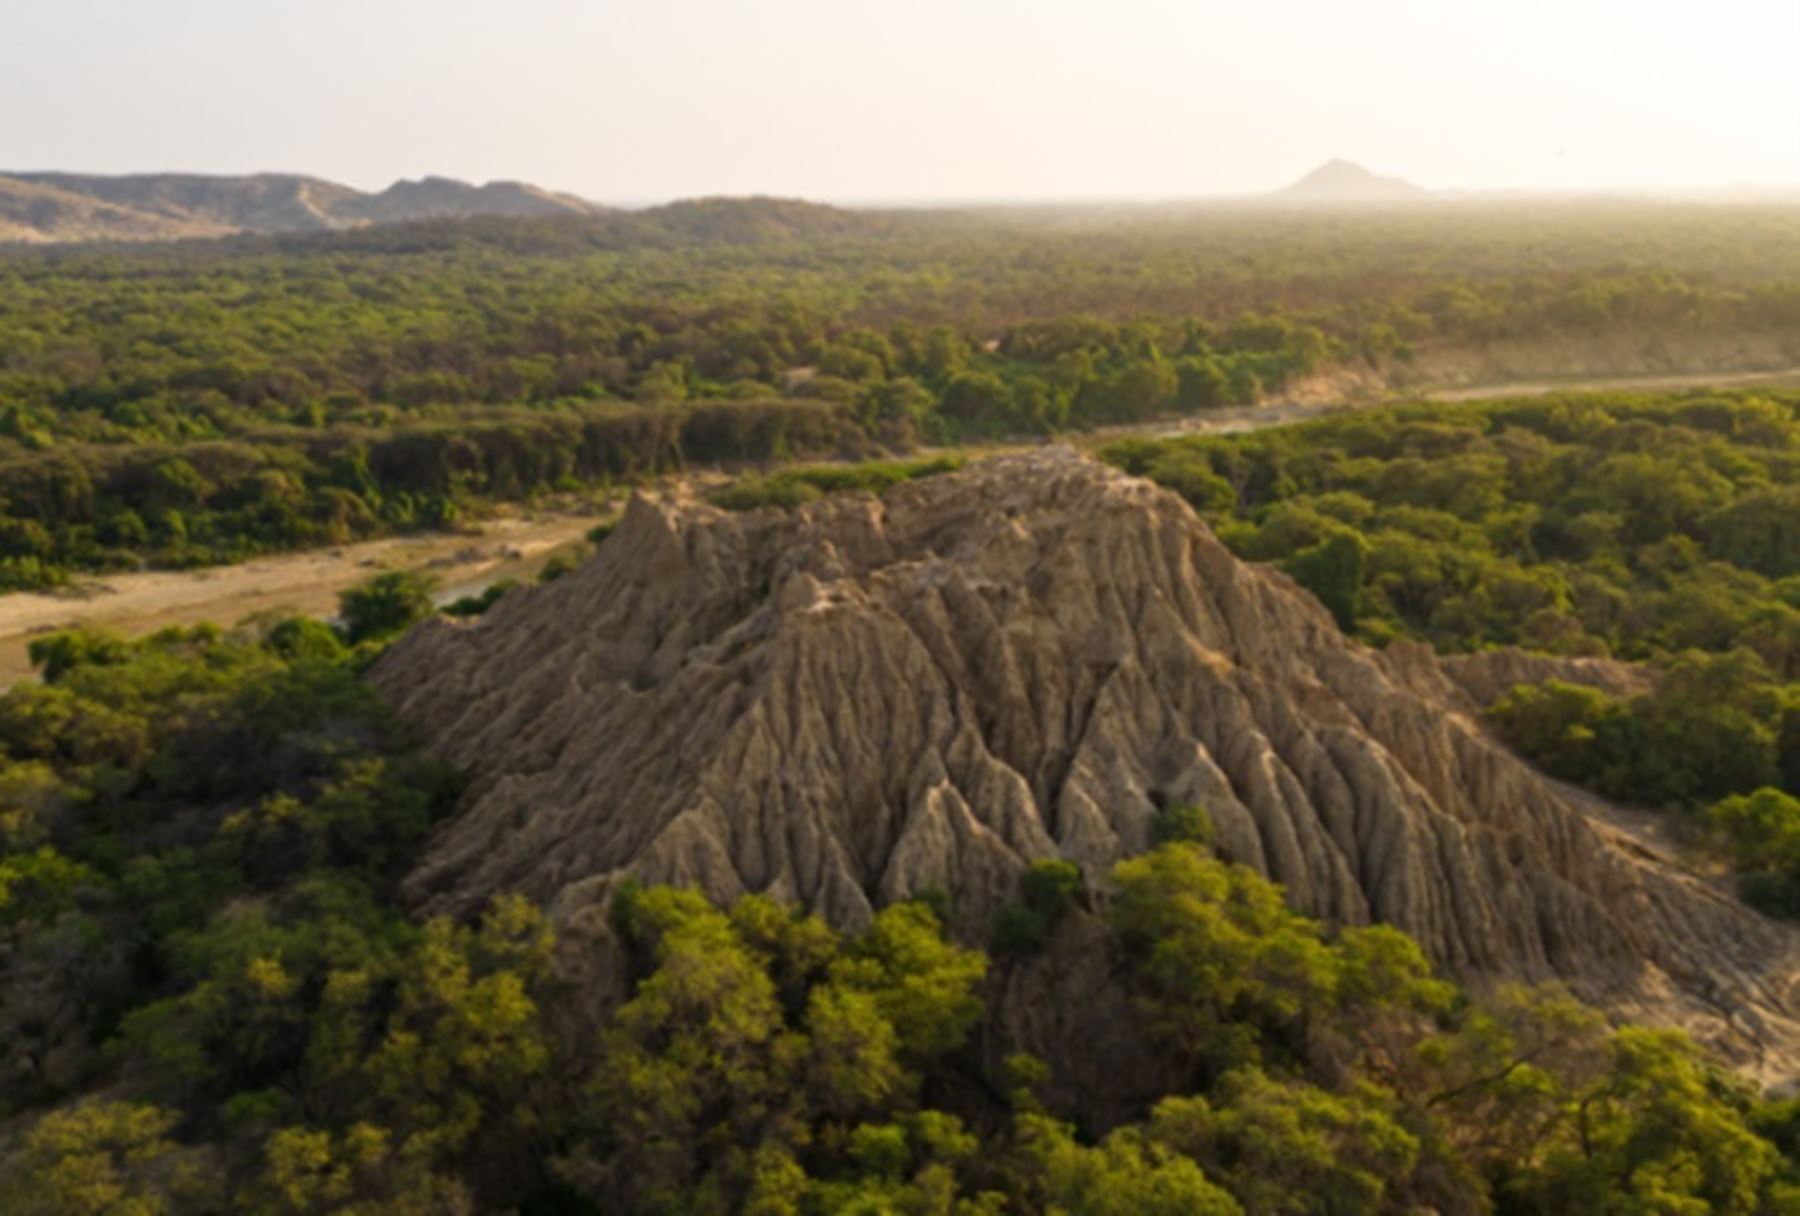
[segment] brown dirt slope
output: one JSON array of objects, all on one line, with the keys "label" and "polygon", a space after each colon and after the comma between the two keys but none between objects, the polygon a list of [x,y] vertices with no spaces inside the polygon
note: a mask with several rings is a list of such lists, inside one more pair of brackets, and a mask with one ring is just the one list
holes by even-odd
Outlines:
[{"label": "brown dirt slope", "polygon": [[691,502],[636,500],[593,562],[553,584],[509,596],[476,624],[428,623],[392,649],[371,673],[377,686],[444,756],[473,773],[465,804],[408,881],[413,900],[428,910],[467,914],[497,890],[518,890],[546,903],[571,940],[603,940],[606,900],[622,876],[698,885],[719,899],[762,890],[855,926],[877,906],[936,888],[975,926],[1014,895],[1016,874],[1031,858],[1066,856],[1099,883],[1115,860],[1145,847],[1157,808],[1191,801],[1211,811],[1222,852],[1283,882],[1298,908],[1338,923],[1391,922],[1416,936],[1442,965],[1466,979],[1558,979],[1624,1015],[1687,1026],[1766,1080],[1794,1070],[1795,936],[1617,836],[1483,732],[1455,672],[1418,647],[1383,655],[1345,639],[1315,600],[1277,572],[1237,561],[1178,497],[1059,448],[994,459],[889,492],[733,516]]}]

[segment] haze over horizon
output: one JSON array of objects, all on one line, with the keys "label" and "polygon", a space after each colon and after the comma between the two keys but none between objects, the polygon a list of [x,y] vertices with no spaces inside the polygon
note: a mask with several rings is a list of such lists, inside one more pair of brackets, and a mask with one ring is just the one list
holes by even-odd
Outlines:
[{"label": "haze over horizon", "polygon": [[1698,14],[1689,5],[1598,0],[1441,5],[1422,0],[1378,0],[1357,6],[1286,0],[1246,9],[1140,0],[1101,5],[1059,0],[925,0],[902,8],[803,0],[673,0],[659,5],[522,0],[502,11],[474,0],[233,4],[200,0],[145,6],[115,0],[18,6],[0,54],[0,109],[26,120],[0,128],[0,171],[307,173],[366,189],[433,173],[477,181],[517,179],[603,201],[647,201],[692,195],[765,193],[841,201],[1181,197],[1271,191],[1335,156],[1436,189],[1544,191],[1694,189],[1800,185],[1800,88],[1788,62],[1800,39],[1800,7],[1789,0],[1723,0]]}]

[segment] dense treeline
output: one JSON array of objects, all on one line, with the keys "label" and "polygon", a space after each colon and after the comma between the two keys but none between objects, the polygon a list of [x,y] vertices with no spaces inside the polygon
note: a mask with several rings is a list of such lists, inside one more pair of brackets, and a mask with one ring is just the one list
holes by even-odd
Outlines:
[{"label": "dense treeline", "polygon": [[260,552],[347,541],[388,531],[450,526],[473,505],[587,488],[682,468],[691,462],[755,462],[854,453],[870,443],[852,415],[828,401],[691,404],[653,410],[604,405],[536,412],[500,411],[379,428],[340,428],[312,434],[292,429],[187,444],[69,445],[0,466],[0,591],[56,584],[72,570],[129,569],[147,560],[165,566],[193,566],[235,561]]},{"label": "dense treeline", "polygon": [[[951,339],[980,349],[1016,326],[1047,322],[1148,323],[1171,355],[1201,326],[1231,346],[1261,349],[1272,340],[1253,319],[1273,316],[1316,329],[1354,355],[1388,356],[1411,346],[1635,330],[1792,332],[1800,315],[1800,221],[1789,211],[1647,209],[1541,215],[1509,210],[1366,216],[1201,214],[1186,220],[1074,228],[929,217],[845,235],[835,224],[797,228],[807,239],[589,250],[580,225],[511,221],[348,234],[266,249],[258,244],[10,255],[0,262],[0,391],[13,438],[143,441],[220,436],[272,422],[387,422],[433,406],[542,404],[572,398],[769,397],[795,367],[860,383],[872,357],[907,377],[944,370]],[[509,244],[506,233],[566,233],[569,245]],[[1133,333],[1107,342],[1110,354],[1143,338]]]},{"label": "dense treeline", "polygon": [[[31,586],[138,556],[161,562],[211,561],[344,535],[439,524],[459,509],[670,459],[671,444],[624,421],[699,403],[721,431],[752,431],[793,415],[795,399],[842,411],[845,431],[864,444],[1052,431],[1254,401],[1324,367],[1396,368],[1422,350],[1542,337],[1785,335],[1800,329],[1800,220],[1791,211],[1690,208],[1452,209],[1354,215],[1214,211],[1103,222],[1077,215],[861,215],[779,201],[709,201],[588,221],[487,221],[158,248],[0,254],[0,579]],[[450,466],[427,487],[371,453],[365,480],[350,446],[417,448],[444,429],[481,433],[482,454],[424,457]],[[783,442],[683,437],[687,459],[782,456]],[[187,478],[188,448],[224,444],[233,467]],[[81,480],[104,482],[93,517],[62,518],[82,504]],[[504,445],[511,468],[487,468],[487,454]],[[616,448],[562,460],[569,444]],[[119,450],[145,450],[121,477]],[[645,416],[635,426],[658,433],[670,423]]]},{"label": "dense treeline", "polygon": [[0,586],[27,587],[59,581],[69,569],[103,569],[147,558],[166,565],[229,561],[257,551],[348,539],[390,529],[443,526],[473,505],[675,469],[690,461],[739,462],[855,452],[875,445],[908,446],[920,438],[1041,432],[1249,402],[1318,366],[1335,349],[1317,329],[1269,317],[1248,318],[1218,336],[1192,321],[1170,333],[1152,324],[1114,325],[1086,317],[1025,324],[978,348],[944,327],[910,335],[900,348],[872,330],[851,331],[837,343],[775,359],[816,358],[820,364],[795,374],[788,400],[755,380],[704,388],[750,394],[746,399],[691,401],[679,374],[636,403],[587,403],[567,396],[529,408],[373,410],[339,426],[258,425],[254,414],[158,407],[143,433],[115,433],[100,425],[83,443],[61,441],[16,405],[1,419],[29,448],[0,465],[8,490],[0,505]]},{"label": "dense treeline", "polygon": [[1674,396],[1586,395],[1458,406],[1411,405],[1244,436],[1118,443],[1108,457],[1183,493],[1241,556],[1278,563],[1316,594],[1344,627],[1376,643],[1408,635],[1454,651],[1507,643],[1560,654],[1651,660],[1662,673],[1654,690],[1628,701],[1564,682],[1519,689],[1490,711],[1502,732],[1553,772],[1618,799],[1689,810],[1741,869],[1747,895],[1772,910],[1800,915],[1800,394],[1692,393]]},{"label": "dense treeline", "polygon": [[[35,653],[45,678],[0,697],[0,1012],[8,1143],[0,1146],[0,1204],[30,1216],[133,1212],[372,1213],[538,1212],[1269,1213],[1781,1213],[1800,1201],[1800,1108],[1757,1100],[1676,1033],[1614,1028],[1556,990],[1506,989],[1478,1001],[1433,975],[1414,942],[1382,926],[1331,931],[1288,910],[1276,886],[1208,853],[1203,814],[1167,811],[1156,851],[1123,864],[1093,893],[1067,863],[1039,862],[994,936],[994,959],[955,940],[976,927],[944,925],[928,902],[897,904],[851,935],[756,896],[719,910],[688,891],[626,888],[611,910],[628,973],[627,998],[596,1027],[554,977],[552,931],[523,900],[499,899],[472,923],[412,920],[397,907],[394,885],[455,793],[455,780],[413,750],[355,674],[372,646],[423,608],[371,587],[350,616],[368,626],[358,652],[320,623],[285,619],[229,635],[203,627],[129,643],[87,632],[43,638]],[[1117,1035],[1139,1039],[1164,1062],[1162,1089],[1110,1127],[1057,1105],[1045,1064],[983,1044],[989,978],[1058,948],[1058,935],[1097,917],[1132,1013]]]}]

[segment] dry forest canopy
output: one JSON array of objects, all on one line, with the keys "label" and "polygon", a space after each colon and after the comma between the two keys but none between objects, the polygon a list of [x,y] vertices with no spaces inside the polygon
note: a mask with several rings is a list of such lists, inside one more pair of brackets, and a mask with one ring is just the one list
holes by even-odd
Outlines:
[{"label": "dry forest canopy", "polygon": [[704,200],[575,219],[474,219],[286,237],[0,252],[0,587],[51,586],[77,571],[225,562],[262,552],[448,523],[483,504],[633,477],[694,462],[765,460],[1116,424],[1260,401],[1326,375],[1379,386],[1432,378],[1454,354],[1507,349],[1510,364],[1577,371],[1565,348],[1611,351],[1592,371],[1751,369],[1800,360],[1800,210],[1643,205],[1437,206],[1387,211],[858,212],[764,199]]},{"label": "dry forest canopy", "polygon": [[[1800,1100],[1758,1094],[1679,1032],[1613,1024],[1557,987],[1454,983],[1401,931],[1304,917],[1265,876],[1229,860],[1206,808],[1172,803],[1154,813],[1147,850],[1096,873],[1050,857],[1023,868],[991,925],[960,922],[953,892],[923,891],[846,928],[753,894],[722,908],[689,891],[622,883],[572,957],[557,915],[505,893],[462,916],[424,916],[404,885],[467,798],[469,779],[429,753],[364,674],[397,636],[436,611],[425,580],[391,572],[346,595],[335,625],[298,617],[166,630],[141,640],[76,630],[34,640],[40,679],[0,692],[0,1210],[45,1216],[103,1213],[1113,1213],[1770,1214],[1800,1211]],[[193,564],[454,521],[498,501],[591,488],[701,462],[764,467],[714,495],[729,510],[787,506],[949,474],[960,457],[807,463],[977,437],[1045,434],[1258,402],[1328,374],[1414,384],[1435,359],[1536,344],[1629,346],[1635,359],[1800,357],[1800,211],[1657,206],[1417,207],[1400,212],[857,213],[772,200],[709,201],[570,219],[491,219],[189,244],[0,251],[0,588],[44,588],[82,571]],[[1457,654],[1507,645],[1601,664],[1618,679],[1493,688],[1490,725],[1548,772],[1606,797],[1660,809],[1691,857],[1728,868],[1746,902],[1782,918],[1800,909],[1800,393],[1740,390],[1395,405],[1248,435],[1113,441],[1103,458],[1179,493],[1240,558],[1281,568],[1357,639]],[[1104,968],[1119,1035],[1159,1061],[1154,1095],[1072,1104],[1051,1067],[1007,1042],[997,1010],[1016,981],[1062,967],[1072,949]],[[1311,646],[1342,642],[1287,580],[1258,571],[1256,584],[1304,600]],[[512,591],[452,607],[502,626]]]}]

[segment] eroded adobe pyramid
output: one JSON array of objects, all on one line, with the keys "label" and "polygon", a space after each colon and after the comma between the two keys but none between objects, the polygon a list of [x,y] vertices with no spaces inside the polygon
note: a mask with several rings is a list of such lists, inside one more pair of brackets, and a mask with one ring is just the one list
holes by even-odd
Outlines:
[{"label": "eroded adobe pyramid", "polygon": [[[1198,802],[1212,814],[1221,852],[1284,883],[1296,907],[1338,923],[1391,922],[1416,936],[1439,963],[1466,980],[1563,978],[1581,994],[1637,1018],[1686,1025],[1766,1080],[1794,1073],[1800,1030],[1793,1018],[1796,937],[1643,848],[1508,752],[1481,728],[1465,688],[1495,677],[1482,660],[1441,661],[1416,645],[1378,652],[1345,639],[1315,600],[1280,573],[1237,560],[1177,496],[1062,449],[1043,449],[867,495],[735,515],[694,503],[637,498],[593,561],[552,584],[510,594],[478,622],[424,625],[385,655],[371,678],[439,753],[474,775],[463,809],[440,832],[408,888],[423,909],[467,913],[499,890],[519,890],[546,904],[566,930],[600,925],[609,893],[623,876],[699,885],[719,899],[763,890],[853,926],[882,904],[933,889],[948,893],[965,924],[979,925],[1015,893],[1016,874],[1031,858],[1066,856],[1099,883],[1116,859],[1144,848],[1158,807]],[[1536,661],[1505,656],[1511,679]]]}]

